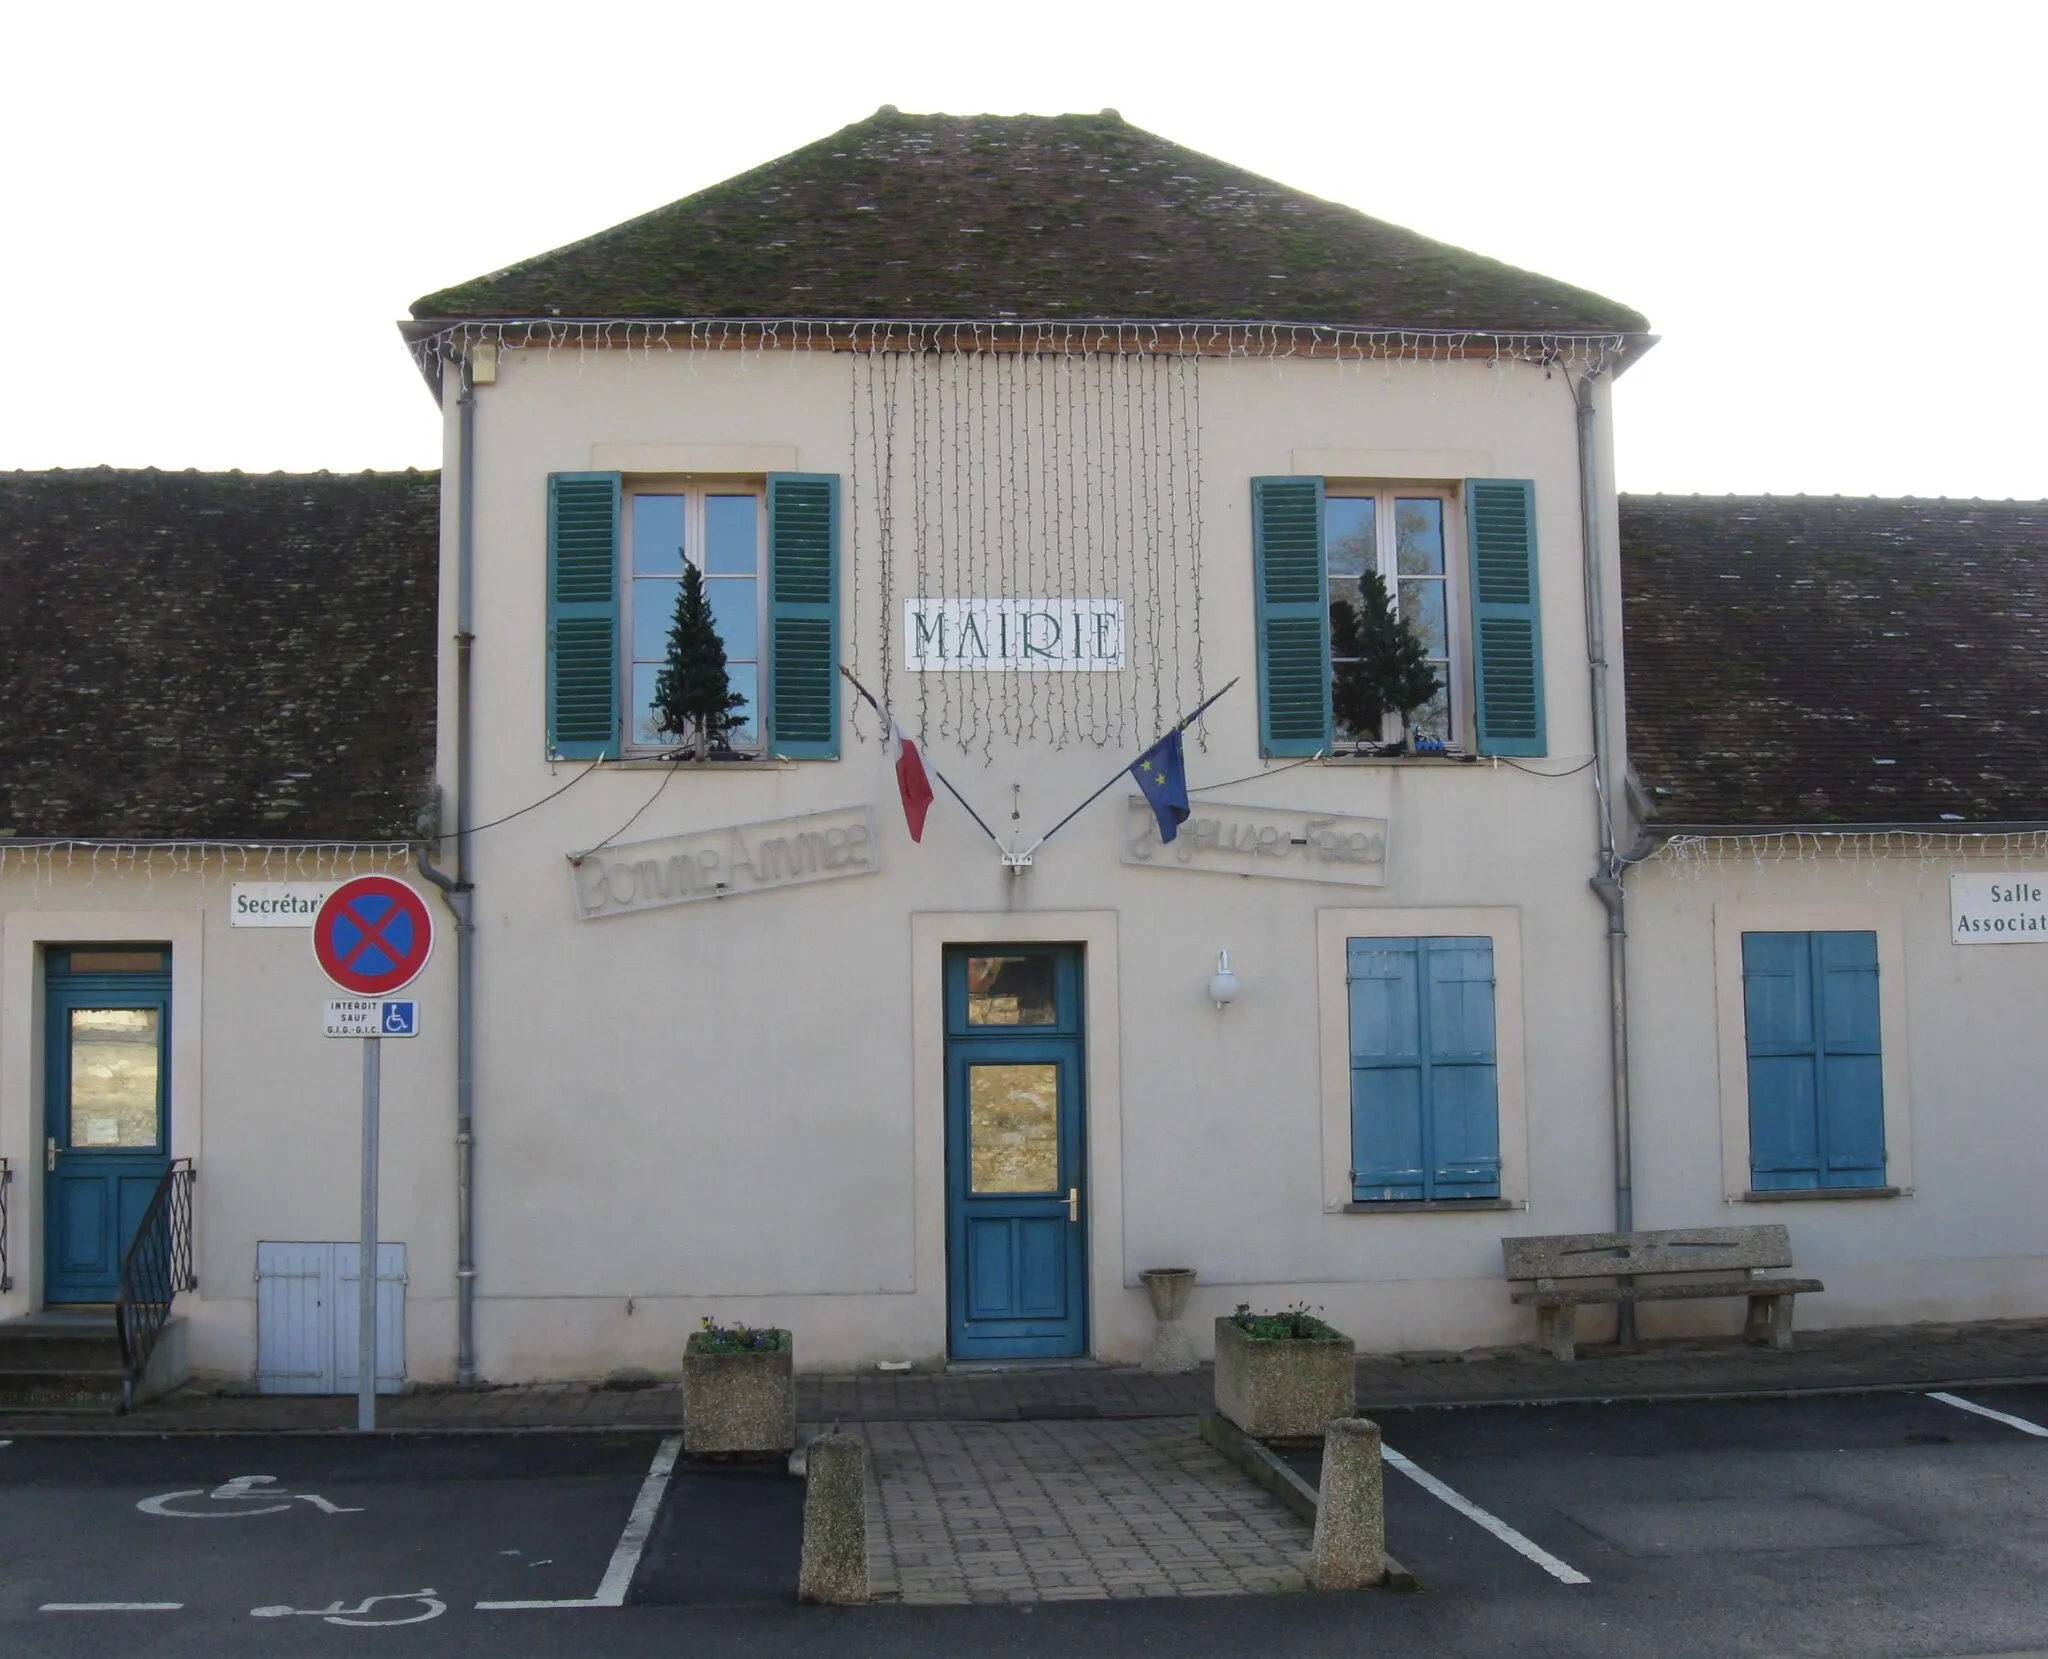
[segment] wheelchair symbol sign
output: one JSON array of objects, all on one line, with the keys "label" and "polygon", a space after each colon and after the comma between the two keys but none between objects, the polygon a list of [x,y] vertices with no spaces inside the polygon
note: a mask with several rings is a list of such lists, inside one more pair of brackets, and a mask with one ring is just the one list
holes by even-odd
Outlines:
[{"label": "wheelchair symbol sign", "polygon": [[415,1001],[382,1001],[380,1027],[383,1036],[410,1037],[417,1033],[417,1005]]}]

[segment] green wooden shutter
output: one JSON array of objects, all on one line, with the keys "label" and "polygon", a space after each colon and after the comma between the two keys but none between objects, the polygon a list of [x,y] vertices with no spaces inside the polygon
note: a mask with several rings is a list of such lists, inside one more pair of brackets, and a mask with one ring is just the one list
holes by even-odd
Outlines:
[{"label": "green wooden shutter", "polygon": [[1533,484],[1525,480],[1472,479],[1465,482],[1469,554],[1471,570],[1478,751],[1484,755],[1535,756],[1547,754]]},{"label": "green wooden shutter", "polygon": [[768,479],[769,527],[769,632],[766,683],[768,752],[794,759],[837,759],[839,752],[840,696],[838,617],[839,561],[839,478],[832,474],[771,474]]},{"label": "green wooden shutter", "polygon": [[618,647],[618,580],[621,480],[617,473],[558,473],[549,476],[548,557],[547,743],[550,754],[568,758],[592,759],[621,753]]},{"label": "green wooden shutter", "polygon": [[1267,756],[1311,756],[1329,747],[1332,721],[1328,603],[1324,551],[1322,479],[1291,477],[1253,478],[1254,573],[1260,690],[1260,751]]}]

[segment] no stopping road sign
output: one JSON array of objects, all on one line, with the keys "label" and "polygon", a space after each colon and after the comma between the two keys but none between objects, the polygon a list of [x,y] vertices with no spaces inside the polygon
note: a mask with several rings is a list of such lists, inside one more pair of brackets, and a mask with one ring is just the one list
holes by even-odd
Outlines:
[{"label": "no stopping road sign", "polygon": [[334,984],[357,998],[381,998],[413,981],[430,957],[434,940],[433,916],[424,899],[410,886],[389,876],[372,875],[354,878],[342,884],[322,902],[311,929],[316,962]]}]

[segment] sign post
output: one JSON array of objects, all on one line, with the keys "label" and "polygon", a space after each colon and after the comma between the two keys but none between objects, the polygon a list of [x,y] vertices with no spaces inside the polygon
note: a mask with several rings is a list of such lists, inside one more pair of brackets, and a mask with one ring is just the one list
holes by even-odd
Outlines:
[{"label": "sign post", "polygon": [[378,1369],[377,1312],[381,1037],[417,1035],[417,1003],[380,1000],[411,982],[426,965],[435,939],[432,913],[416,890],[390,876],[363,876],[344,882],[321,902],[312,927],[314,958],[328,978],[352,998],[325,1004],[325,1034],[362,1040],[362,1135],[361,1214],[358,1274],[357,1426],[360,1433],[375,1429],[375,1394]]}]

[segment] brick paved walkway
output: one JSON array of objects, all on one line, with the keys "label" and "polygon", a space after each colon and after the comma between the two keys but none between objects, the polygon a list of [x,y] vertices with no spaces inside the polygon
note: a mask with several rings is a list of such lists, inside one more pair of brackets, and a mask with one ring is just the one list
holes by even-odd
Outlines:
[{"label": "brick paved walkway", "polygon": [[1302,1589],[1306,1582],[1311,1530],[1200,1440],[1190,1417],[1140,1420],[1019,1423],[872,1422],[848,1426],[869,1441],[872,1458],[869,1497],[871,1583],[878,1599],[918,1603],[1010,1602],[1236,1594]]},{"label": "brick paved walkway", "polygon": [[[1532,1347],[1478,1350],[1462,1355],[1368,1355],[1358,1364],[1358,1401],[1364,1413],[1411,1406],[1519,1403],[1547,1400],[1735,1396],[1796,1392],[1933,1387],[2002,1381],[2048,1382],[2048,1320],[1803,1332],[1789,1354],[1746,1346],[1735,1338],[1647,1343],[1633,1350],[1584,1345],[1576,1362],[1564,1365]],[[1181,1417],[1210,1409],[1211,1378],[1206,1368],[1183,1377],[1156,1378],[1130,1368],[1081,1366],[993,1371],[800,1376],[798,1415],[809,1422],[1106,1420]],[[558,1383],[465,1390],[433,1386],[380,1402],[380,1425],[401,1432],[607,1429],[668,1430],[681,1421],[680,1390],[671,1382],[638,1389]],[[354,1425],[353,1399],[217,1393],[194,1387],[145,1405],[127,1417],[0,1416],[0,1437],[49,1431],[136,1434],[341,1431]]]}]

